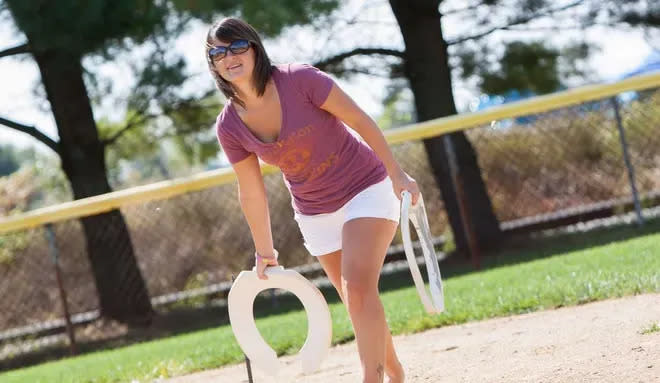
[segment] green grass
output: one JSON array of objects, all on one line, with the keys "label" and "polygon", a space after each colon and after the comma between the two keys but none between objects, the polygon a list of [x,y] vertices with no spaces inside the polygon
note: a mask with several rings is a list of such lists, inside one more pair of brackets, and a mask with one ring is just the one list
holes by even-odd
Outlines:
[{"label": "green grass", "polygon": [[[502,254],[485,262],[483,271],[471,272],[464,268],[444,269],[446,310],[442,315],[432,316],[425,313],[414,288],[409,272],[401,274],[390,280],[384,280],[382,297],[393,334],[417,332],[436,327],[487,318],[528,312],[647,292],[660,292],[660,225],[656,223],[640,231],[628,228],[607,231],[601,234],[575,235],[553,240],[539,240],[536,247]],[[243,356],[228,325],[217,328],[76,357],[0,374],[0,383],[26,382],[143,382],[162,377],[169,377],[243,361]],[[258,319],[257,325],[264,337],[280,355],[297,352],[304,342],[307,330],[304,312],[296,310]],[[330,306],[333,322],[333,343],[341,343],[354,338],[347,314],[343,306],[335,300]]]},{"label": "green grass", "polygon": [[660,332],[660,326],[658,323],[654,323],[650,325],[642,330],[641,333],[642,334],[644,335],[653,333],[658,332]]}]

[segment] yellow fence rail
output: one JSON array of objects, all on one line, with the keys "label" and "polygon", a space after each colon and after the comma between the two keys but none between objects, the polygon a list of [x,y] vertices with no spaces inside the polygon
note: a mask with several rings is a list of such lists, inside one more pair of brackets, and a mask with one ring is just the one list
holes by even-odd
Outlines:
[{"label": "yellow fence rail", "polygon": [[[590,85],[508,104],[484,111],[451,116],[414,124],[398,129],[385,131],[387,141],[391,144],[412,140],[418,140],[466,129],[498,120],[539,113],[614,96],[623,92],[636,91],[660,87],[660,73],[632,77],[617,83]],[[36,227],[42,225],[106,212],[130,204],[164,199],[194,191],[233,182],[236,176],[231,168],[223,168],[178,179],[165,181],[127,189],[38,209],[0,220],[0,234]],[[265,164],[261,169],[264,174],[276,172],[277,168]]]}]

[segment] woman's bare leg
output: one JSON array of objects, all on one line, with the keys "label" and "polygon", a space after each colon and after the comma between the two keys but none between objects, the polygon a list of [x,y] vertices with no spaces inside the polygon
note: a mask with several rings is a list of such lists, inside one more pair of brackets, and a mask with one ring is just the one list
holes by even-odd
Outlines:
[{"label": "woman's bare leg", "polygon": [[[341,300],[345,303],[344,295],[342,289],[341,262],[342,254],[341,250],[329,254],[318,257],[318,259],[330,281],[336,289]],[[385,372],[389,378],[391,383],[398,383],[404,381],[404,370],[396,354],[391,334],[388,327],[386,325],[386,349]]]},{"label": "woman's bare leg", "polygon": [[[355,333],[363,369],[365,383],[382,382],[386,372],[392,383],[403,382],[403,370],[394,351],[391,335],[388,329],[378,291],[378,282],[386,251],[396,231],[396,222],[377,218],[358,218],[345,223],[343,231],[343,250],[340,254],[334,253],[319,258],[330,279],[339,292],[349,312]],[[337,263],[340,264],[340,277],[337,278]]]}]

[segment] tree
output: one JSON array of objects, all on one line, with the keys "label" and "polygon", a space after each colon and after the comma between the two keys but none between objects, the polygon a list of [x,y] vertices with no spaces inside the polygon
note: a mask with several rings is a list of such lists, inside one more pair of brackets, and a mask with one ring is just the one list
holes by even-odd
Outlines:
[{"label": "tree", "polygon": [[[514,41],[504,45],[504,52],[494,60],[489,58],[493,56],[489,50],[465,52],[461,59],[461,78],[468,79],[476,75],[479,82],[479,89],[488,94],[501,95],[513,90],[530,92],[534,94],[544,94],[556,91],[564,87],[568,87],[567,80],[576,76],[583,77],[587,75],[579,64],[588,56],[592,48],[582,44],[568,46],[561,50],[550,46],[545,41],[536,41],[530,42]],[[564,56],[570,60],[561,60]]]},{"label": "tree", "polygon": [[[0,51],[0,57],[29,53],[38,65],[43,86],[58,129],[59,141],[53,140],[35,128],[0,117],[1,124],[25,133],[43,143],[59,155],[75,199],[83,198],[110,192],[104,153],[109,146],[114,144],[127,132],[144,126],[146,121],[165,115],[171,118],[185,118],[182,109],[199,109],[198,95],[183,97],[175,91],[186,79],[184,60],[165,47],[194,19],[209,20],[219,14],[239,14],[270,35],[278,34],[286,25],[302,24],[335,8],[336,0],[290,1],[285,5],[261,0],[212,2],[208,1],[116,1],[94,0],[83,3],[71,0],[48,2],[37,0],[5,0],[0,9],[7,8],[21,34],[25,36],[25,43]],[[120,210],[81,218],[87,246],[87,251],[95,281],[102,315],[130,324],[147,324],[153,315],[149,294],[134,255],[130,236]],[[134,91],[123,107],[127,110],[126,125],[101,137],[94,117],[93,102],[101,97],[103,90],[96,87],[95,64],[108,61],[132,49],[144,49],[147,59],[135,65],[137,81]]]},{"label": "tree", "polygon": [[[130,110],[126,119],[115,123],[105,118],[97,121],[98,130],[102,136],[113,138],[112,145],[106,145],[106,162],[108,166],[108,176],[112,188],[123,188],[133,186],[138,183],[154,182],[187,175],[192,172],[206,169],[209,163],[217,155],[218,145],[214,130],[208,128],[222,107],[217,96],[217,90],[211,89],[211,95],[203,95],[188,102],[178,102],[176,106],[154,119],[145,118],[140,111]],[[121,132],[120,136],[115,137],[113,132]],[[131,179],[124,177],[128,171]],[[139,121],[135,116],[142,116]]]},{"label": "tree", "polygon": [[9,175],[14,172],[20,168],[20,153],[18,149],[11,145],[0,145],[0,177],[4,176]]},{"label": "tree", "polygon": [[[413,94],[417,120],[423,121],[457,113],[452,88],[452,69],[459,70],[462,63],[467,64],[470,60],[459,60],[484,49],[493,42],[488,39],[497,32],[516,31],[558,31],[578,28],[585,29],[596,25],[640,27],[656,30],[660,20],[660,10],[656,2],[643,0],[617,1],[580,0],[574,1],[518,0],[477,0],[468,3],[444,0],[390,0],[389,3],[398,24],[405,46],[403,51],[391,48],[358,46],[319,61],[317,65],[338,73],[369,71],[366,66],[344,64],[347,59],[356,56],[376,55],[397,58],[392,65],[392,77],[401,74],[401,66]],[[498,240],[501,233],[478,166],[477,155],[463,132],[449,134],[456,156],[468,203],[469,218],[480,247],[487,248]],[[466,235],[461,223],[458,205],[448,166],[448,155],[442,136],[424,140],[429,160],[442,193],[458,249],[464,251],[468,249]],[[459,16],[464,27],[461,34],[452,39],[445,38],[442,19]],[[513,78],[499,78],[497,73],[474,72],[491,86],[502,88],[502,82]],[[525,48],[520,54],[536,48],[532,45],[508,45],[510,49]],[[519,66],[516,69],[528,70],[535,64]],[[542,88],[554,88],[554,84]],[[353,25],[360,24],[351,19]]]}]

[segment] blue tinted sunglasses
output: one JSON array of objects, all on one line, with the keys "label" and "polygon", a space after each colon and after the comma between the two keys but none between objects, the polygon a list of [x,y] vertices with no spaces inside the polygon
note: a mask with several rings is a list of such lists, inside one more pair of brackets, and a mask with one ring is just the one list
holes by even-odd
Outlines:
[{"label": "blue tinted sunglasses", "polygon": [[235,55],[244,53],[248,50],[250,46],[250,42],[248,40],[241,39],[232,41],[229,46],[218,46],[212,47],[209,51],[209,57],[215,61],[220,60],[226,57],[228,51],[230,51]]}]

